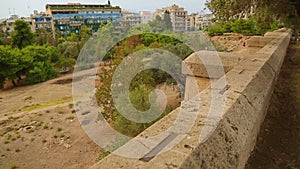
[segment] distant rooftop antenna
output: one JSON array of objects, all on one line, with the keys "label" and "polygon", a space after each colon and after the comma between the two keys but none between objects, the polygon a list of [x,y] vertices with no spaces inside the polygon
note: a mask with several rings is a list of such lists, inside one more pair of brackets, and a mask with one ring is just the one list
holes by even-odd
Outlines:
[{"label": "distant rooftop antenna", "polygon": [[16,15],[15,8],[13,8],[13,15]]},{"label": "distant rooftop antenna", "polygon": [[11,11],[9,7],[8,9],[10,17],[11,15]]}]

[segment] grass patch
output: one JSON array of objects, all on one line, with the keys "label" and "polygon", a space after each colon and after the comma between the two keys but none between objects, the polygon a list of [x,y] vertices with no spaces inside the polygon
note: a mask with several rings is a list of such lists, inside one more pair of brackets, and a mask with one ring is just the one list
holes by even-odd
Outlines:
[{"label": "grass patch", "polygon": [[6,132],[9,132],[14,130],[14,128],[10,126],[11,127],[7,127],[6,130]]},{"label": "grass patch", "polygon": [[20,152],[20,150],[21,149],[17,148],[16,147],[15,152]]},{"label": "grass patch", "polygon": [[59,132],[62,131],[62,128],[57,128],[58,133]]},{"label": "grass patch", "polygon": [[72,101],[72,98],[66,98],[68,99],[57,100],[49,102],[41,103],[42,104],[37,104],[30,106],[26,106],[22,108],[24,111],[28,111],[35,110],[35,109],[47,107],[59,104],[70,102]]},{"label": "grass patch", "polygon": [[96,161],[97,162],[101,160],[110,154],[110,152],[108,151],[104,151],[103,153],[102,151]]},{"label": "grass patch", "polygon": [[59,111],[58,114],[65,114],[65,112],[63,111]]},{"label": "grass patch", "polygon": [[7,121],[5,120],[1,120],[0,123],[0,125],[4,125]]},{"label": "grass patch", "polygon": [[74,120],[76,118],[74,116],[70,116],[65,119],[67,120]]},{"label": "grass patch", "polygon": [[7,140],[10,140],[12,137],[12,135],[10,134],[7,135]]},{"label": "grass patch", "polygon": [[17,169],[17,166],[15,164],[11,164],[10,169]]},{"label": "grass patch", "polygon": [[65,136],[66,135],[62,134],[61,133],[60,138],[64,138]]},{"label": "grass patch", "polygon": [[32,128],[28,130],[27,133],[33,133],[34,131],[34,129]]},{"label": "grass patch", "polygon": [[73,108],[74,105],[71,103],[69,105],[70,110],[72,108]]}]

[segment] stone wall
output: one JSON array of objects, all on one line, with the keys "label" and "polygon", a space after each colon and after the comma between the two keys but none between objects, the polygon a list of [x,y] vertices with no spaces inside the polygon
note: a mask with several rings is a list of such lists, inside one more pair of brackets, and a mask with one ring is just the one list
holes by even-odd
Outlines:
[{"label": "stone wall", "polygon": [[[264,37],[250,39],[250,49],[252,44],[264,44],[259,51],[253,54],[248,53],[230,54],[235,61],[231,62],[227,62],[221,57],[222,63],[228,63],[227,68],[225,64],[223,68],[226,72],[226,76],[220,77],[212,77],[209,87],[199,93],[188,87],[186,89],[186,93],[195,93],[187,98],[182,104],[181,108],[175,110],[165,117],[141,133],[138,137],[148,139],[161,133],[159,138],[155,141],[151,139],[143,143],[134,139],[117,150],[116,152],[125,152],[138,154],[137,158],[127,158],[112,154],[103,159],[91,168],[111,169],[109,168],[128,168],[132,169],[145,168],[182,168],[186,169],[197,168],[211,169],[220,168],[234,168],[243,169],[255,144],[256,139],[265,116],[273,90],[274,83],[281,68],[291,36],[291,30],[286,30],[282,29],[271,33],[267,33]],[[174,127],[174,123],[178,121],[178,116],[186,117],[179,120],[180,121],[189,121],[191,117],[195,117],[194,125],[186,132],[189,126],[183,125]],[[195,67],[195,65],[201,65],[201,63],[189,62],[193,59],[188,58],[186,63],[192,70],[205,71],[204,69]],[[205,77],[205,72],[200,73],[188,74],[197,78],[201,78]],[[182,140],[172,148],[164,143],[175,143],[176,140]],[[216,96],[222,98],[218,101],[214,101],[214,93],[218,92]],[[156,149],[159,153],[154,156],[148,155]],[[214,109],[214,105],[220,105],[221,108]],[[226,80],[225,87],[221,84]]]}]

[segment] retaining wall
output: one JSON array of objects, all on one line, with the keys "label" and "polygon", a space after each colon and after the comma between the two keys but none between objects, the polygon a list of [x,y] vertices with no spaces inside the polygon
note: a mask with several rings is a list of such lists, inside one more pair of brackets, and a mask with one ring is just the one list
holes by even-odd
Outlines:
[{"label": "retaining wall", "polygon": [[[150,158],[144,158],[152,151],[158,148],[159,145],[151,141],[144,145],[139,146],[141,142],[133,140],[116,151],[132,151],[139,155],[140,159],[136,158],[127,158],[112,154],[108,156],[96,164],[92,168],[116,169],[121,168],[130,169],[147,168],[182,168],[186,169],[197,168],[211,169],[220,168],[234,168],[243,169],[255,144],[257,136],[266,113],[273,90],[274,85],[281,68],[291,36],[291,30],[282,29],[271,33],[267,33],[264,37],[250,39],[250,46],[257,47],[256,43],[261,48],[258,52],[251,54],[246,52],[237,54],[240,57],[234,57],[236,62],[233,62],[225,68],[226,76],[215,78],[212,83],[218,83],[222,80],[226,79],[226,86],[219,94],[225,97],[223,109],[210,110],[213,104],[220,104],[217,102],[212,102],[212,94],[216,91],[213,87],[209,87],[197,94],[195,91],[191,92],[189,87],[186,88],[186,93],[196,93],[181,104],[184,109],[178,108],[140,134],[139,137],[146,138],[162,133],[161,139],[160,143],[164,143],[169,137],[174,136],[169,142],[175,141],[179,137],[183,139],[170,150]],[[182,126],[173,130],[167,130],[176,120],[179,114],[188,116],[192,114],[196,116],[195,123],[189,132],[182,132],[180,131],[187,126]],[[219,114],[219,111],[224,112],[223,116],[211,115],[211,113]],[[204,73],[196,74],[197,78],[203,78]],[[189,62],[191,68],[199,63]],[[161,145],[159,146],[167,150],[168,146],[164,147]]]}]

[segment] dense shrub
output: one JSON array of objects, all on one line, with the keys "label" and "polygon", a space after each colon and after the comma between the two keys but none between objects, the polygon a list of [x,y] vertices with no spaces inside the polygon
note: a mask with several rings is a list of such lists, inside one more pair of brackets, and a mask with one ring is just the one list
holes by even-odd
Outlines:
[{"label": "dense shrub", "polygon": [[254,18],[251,18],[247,19],[232,19],[227,22],[218,22],[211,26],[205,29],[209,36],[223,35],[221,34],[226,33],[240,33],[246,35],[262,35],[266,32],[268,31],[272,31],[278,29],[282,27],[282,24],[278,23],[279,22],[274,22],[271,24],[257,23]]}]

